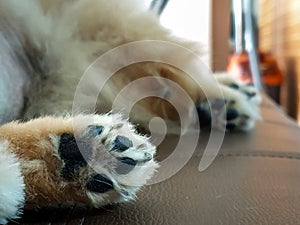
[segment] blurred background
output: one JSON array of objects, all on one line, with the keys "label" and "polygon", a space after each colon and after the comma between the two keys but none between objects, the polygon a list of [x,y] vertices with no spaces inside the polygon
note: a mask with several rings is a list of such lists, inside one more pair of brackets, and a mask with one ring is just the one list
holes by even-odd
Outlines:
[{"label": "blurred background", "polygon": [[[183,1],[181,0],[146,0],[146,4],[160,16],[162,24],[170,29],[176,34],[183,37],[194,40],[199,41],[203,44],[203,60],[214,72],[223,71],[228,71],[236,78],[245,83],[253,83],[253,77],[259,76],[264,91],[287,112],[286,113],[296,120],[300,123],[300,106],[299,102],[300,82],[300,0],[294,0],[192,0]],[[251,65],[256,59],[256,73],[251,66]],[[247,35],[247,31],[251,31],[251,36]],[[257,55],[251,57],[252,53]],[[251,49],[254,51],[250,54]]]}]

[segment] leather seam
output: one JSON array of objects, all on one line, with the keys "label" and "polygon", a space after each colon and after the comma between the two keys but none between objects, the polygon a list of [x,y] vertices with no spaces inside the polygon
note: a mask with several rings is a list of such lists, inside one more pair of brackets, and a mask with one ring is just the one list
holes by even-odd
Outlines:
[{"label": "leather seam", "polygon": [[250,153],[248,154],[240,153],[232,153],[224,154],[220,153],[219,156],[228,157],[255,157],[272,158],[279,158],[300,160],[300,154],[296,153],[271,153],[258,152],[254,153]]},{"label": "leather seam", "polygon": [[296,124],[292,124],[292,122],[289,124],[283,122],[279,122],[266,119],[262,122],[270,124],[283,126],[286,127],[295,129],[299,129],[300,127]]}]

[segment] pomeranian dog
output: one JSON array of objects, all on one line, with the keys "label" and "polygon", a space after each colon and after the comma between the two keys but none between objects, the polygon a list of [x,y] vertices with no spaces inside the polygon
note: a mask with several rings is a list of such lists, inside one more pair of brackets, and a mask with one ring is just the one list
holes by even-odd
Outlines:
[{"label": "pomeranian dog", "polygon": [[[154,173],[158,165],[154,158],[155,148],[149,141],[148,137],[138,134],[127,118],[118,113],[128,105],[133,106],[129,116],[130,121],[142,128],[148,129],[147,125],[152,117],[161,117],[171,126],[170,132],[177,132],[180,125],[181,113],[189,117],[191,112],[196,112],[200,122],[204,124],[211,124],[212,119],[210,106],[216,109],[226,107],[226,114],[217,126],[227,130],[251,130],[259,116],[258,106],[260,101],[259,93],[252,87],[238,83],[227,75],[216,75],[217,82],[211,82],[212,77],[200,70],[192,70],[197,74],[195,79],[182,69],[193,65],[195,55],[202,53],[199,44],[176,37],[159,23],[159,18],[149,11],[143,1],[131,0],[5,0],[0,2],[0,103],[0,199],[0,224],[19,217],[24,207],[46,205],[64,202],[82,203],[96,207],[109,203],[127,201],[134,198],[136,193]],[[114,102],[118,95],[120,104],[111,112]],[[125,87],[136,82],[138,84],[126,91],[122,92]],[[181,92],[184,92],[192,104],[185,105],[186,101]],[[87,72],[93,75],[87,79],[83,78]],[[147,98],[139,99],[146,92]],[[99,57],[101,62],[93,64]]]}]

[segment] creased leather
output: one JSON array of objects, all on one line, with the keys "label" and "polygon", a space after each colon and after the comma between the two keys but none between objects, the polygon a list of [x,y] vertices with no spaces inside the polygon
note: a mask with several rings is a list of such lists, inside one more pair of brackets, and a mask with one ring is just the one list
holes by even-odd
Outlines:
[{"label": "creased leather", "polygon": [[[258,123],[255,130],[247,134],[243,133],[227,133],[220,154],[209,168],[203,172],[198,171],[199,164],[208,136],[205,132],[201,133],[199,145],[194,155],[187,165],[174,176],[161,183],[145,187],[139,195],[137,201],[124,204],[116,205],[108,209],[104,209],[84,211],[74,211],[67,218],[64,214],[59,221],[68,221],[72,224],[84,223],[82,224],[121,225],[154,225],[159,224],[170,225],[183,224],[181,225],[239,224],[244,225],[249,224],[300,224],[300,129],[295,122],[288,118],[266,98],[261,108],[264,120]],[[166,157],[177,143],[178,137],[171,136],[159,146],[159,153],[158,158],[162,159]],[[27,224],[42,213],[40,212],[30,216]],[[42,217],[37,221],[45,221],[48,217]]]}]

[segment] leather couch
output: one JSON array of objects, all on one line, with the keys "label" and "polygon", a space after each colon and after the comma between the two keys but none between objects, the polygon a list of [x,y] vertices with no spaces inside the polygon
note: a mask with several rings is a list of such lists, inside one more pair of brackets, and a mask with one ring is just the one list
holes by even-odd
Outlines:
[{"label": "leather couch", "polygon": [[[92,209],[77,205],[70,208],[61,204],[60,209],[48,208],[37,211],[26,211],[23,220],[17,222],[21,224],[102,224],[135,225],[168,224],[172,225],[179,224],[187,225],[210,224],[300,224],[300,129],[296,123],[290,119],[269,99],[265,98],[261,107],[263,121],[258,122],[255,130],[249,133],[227,133],[220,152],[215,160],[208,169],[199,173],[198,166],[205,147],[208,134],[202,132],[197,150],[187,164],[175,175],[163,182],[145,187],[138,195],[138,201],[106,207],[102,209]],[[159,147],[158,158],[164,158],[171,146],[176,145],[178,138],[173,136],[167,138]]]}]

